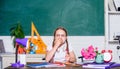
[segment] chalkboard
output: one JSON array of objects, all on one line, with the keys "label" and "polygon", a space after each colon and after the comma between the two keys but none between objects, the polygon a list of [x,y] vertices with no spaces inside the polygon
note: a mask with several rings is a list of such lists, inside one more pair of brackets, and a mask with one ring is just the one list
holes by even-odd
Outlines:
[{"label": "chalkboard", "polygon": [[9,36],[10,31],[9,30],[13,24],[20,22],[22,26],[26,36],[32,35],[31,34],[31,22],[33,21],[40,35],[45,36],[49,36],[53,35],[54,30],[58,27],[61,26],[66,28],[68,32],[69,36],[103,36],[104,34],[104,0],[0,0],[0,36]]}]

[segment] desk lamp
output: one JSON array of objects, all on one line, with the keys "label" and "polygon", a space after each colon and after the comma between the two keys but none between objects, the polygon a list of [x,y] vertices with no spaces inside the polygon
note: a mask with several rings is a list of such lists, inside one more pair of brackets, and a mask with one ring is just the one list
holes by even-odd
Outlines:
[{"label": "desk lamp", "polygon": [[11,66],[14,67],[23,67],[24,65],[23,63],[22,65],[20,61],[18,61],[18,54],[19,50],[18,50],[20,45],[23,45],[21,46],[26,47],[27,41],[29,39],[25,38],[22,38],[24,39],[16,39],[17,46],[16,44],[17,47],[16,48],[15,59],[15,63],[12,63]]}]

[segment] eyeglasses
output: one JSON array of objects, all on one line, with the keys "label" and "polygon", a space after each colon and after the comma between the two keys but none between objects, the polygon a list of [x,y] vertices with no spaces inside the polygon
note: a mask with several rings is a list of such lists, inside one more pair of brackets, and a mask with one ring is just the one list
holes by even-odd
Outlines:
[{"label": "eyeglasses", "polygon": [[55,37],[61,37],[59,36],[63,37],[66,37],[66,35],[62,34],[56,34]]}]

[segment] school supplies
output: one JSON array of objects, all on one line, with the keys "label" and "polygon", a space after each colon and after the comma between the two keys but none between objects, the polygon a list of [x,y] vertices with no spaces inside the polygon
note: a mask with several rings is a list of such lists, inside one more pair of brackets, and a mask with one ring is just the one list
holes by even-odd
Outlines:
[{"label": "school supplies", "polygon": [[94,68],[92,69],[96,68],[99,69],[103,69],[110,68],[114,63],[115,65],[115,62],[103,63],[97,64],[99,63],[92,62],[94,63],[87,63],[83,64],[83,68]]},{"label": "school supplies", "polygon": [[45,62],[41,62],[43,63],[38,63],[28,64],[26,65],[33,68],[37,68],[46,67],[64,67],[65,65],[58,64]]}]

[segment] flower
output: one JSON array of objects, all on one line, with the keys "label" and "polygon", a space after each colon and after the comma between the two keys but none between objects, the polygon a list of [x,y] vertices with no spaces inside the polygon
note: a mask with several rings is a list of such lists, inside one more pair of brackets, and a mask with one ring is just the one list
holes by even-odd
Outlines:
[{"label": "flower", "polygon": [[[89,48],[85,50],[83,47],[81,51],[82,56],[86,59],[94,59],[96,55],[96,53],[94,47],[92,45],[88,47]],[[97,49],[96,50],[97,52]]]},{"label": "flower", "polygon": [[98,51],[98,47],[95,48],[96,55],[101,53]]}]

